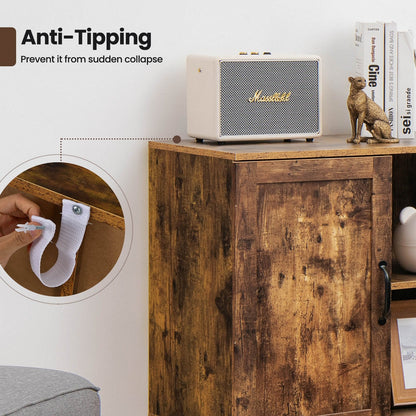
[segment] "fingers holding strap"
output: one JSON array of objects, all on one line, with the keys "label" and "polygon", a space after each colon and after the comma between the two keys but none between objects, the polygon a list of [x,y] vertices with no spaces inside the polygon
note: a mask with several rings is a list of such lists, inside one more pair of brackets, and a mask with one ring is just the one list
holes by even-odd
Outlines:
[{"label": "fingers holding strap", "polygon": [[64,199],[62,209],[61,225],[58,240],[56,244],[58,251],[58,257],[55,264],[46,273],[41,273],[40,268],[42,255],[47,246],[54,236],[55,230],[55,225],[52,221],[39,217],[32,216],[32,221],[38,222],[45,227],[40,238],[33,243],[30,252],[30,262],[33,271],[43,284],[48,287],[57,287],[65,283],[70,277],[75,266],[76,258],[76,254],[81,245],[90,216],[90,207],[80,203]]}]

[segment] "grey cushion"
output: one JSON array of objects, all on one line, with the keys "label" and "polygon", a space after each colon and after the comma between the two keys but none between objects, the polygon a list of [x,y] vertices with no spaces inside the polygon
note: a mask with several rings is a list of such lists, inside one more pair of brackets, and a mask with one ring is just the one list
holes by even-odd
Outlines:
[{"label": "grey cushion", "polygon": [[100,401],[97,388],[87,380],[77,375],[61,371],[25,367],[5,366],[0,366],[0,415],[27,416],[95,416],[100,414]]}]

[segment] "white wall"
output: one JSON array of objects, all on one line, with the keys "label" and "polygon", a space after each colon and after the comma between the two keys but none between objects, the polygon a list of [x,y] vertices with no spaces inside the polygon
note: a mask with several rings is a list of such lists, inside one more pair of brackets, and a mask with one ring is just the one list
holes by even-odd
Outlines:
[{"label": "white wall", "polygon": [[[123,26],[127,30],[152,31],[152,48],[142,55],[162,56],[165,62],[158,66],[115,64],[99,65],[17,64],[13,67],[0,67],[0,135],[3,146],[0,167],[1,189],[8,180],[26,167],[57,159],[59,137],[97,138],[147,138],[171,137],[177,133],[185,138],[185,56],[191,53],[230,55],[241,50],[269,50],[276,54],[319,54],[323,62],[323,134],[341,133],[349,135],[349,122],[345,103],[348,90],[347,77],[353,73],[353,25],[355,21],[395,20],[401,29],[416,29],[414,0],[350,0],[346,1],[212,0],[203,2],[194,0],[159,1],[107,0],[74,0],[69,2],[20,0],[0,3],[0,27],[16,27],[19,39],[27,28],[44,32],[59,27],[70,30],[81,26],[109,32]],[[72,303],[54,303],[21,290],[2,270],[0,284],[0,364],[32,365],[69,370],[85,376],[102,388],[102,415],[107,416],[147,415],[147,257],[147,146],[146,141],[64,142],[64,159],[90,168],[111,181],[127,213],[128,237],[121,261],[98,293],[86,299],[75,297]],[[61,53],[88,55],[89,51],[78,46],[25,46],[18,47],[18,55],[52,55]],[[134,49],[115,47],[111,53],[122,56],[130,55]]]}]

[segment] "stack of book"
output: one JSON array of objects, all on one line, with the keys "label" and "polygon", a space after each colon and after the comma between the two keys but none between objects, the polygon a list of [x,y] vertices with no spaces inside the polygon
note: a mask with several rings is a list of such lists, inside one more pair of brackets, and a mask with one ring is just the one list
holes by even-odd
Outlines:
[{"label": "stack of book", "polygon": [[[415,137],[416,122],[414,110],[415,99],[415,54],[413,37],[410,31],[398,31],[396,23],[392,22],[386,23],[382,22],[368,23],[357,22],[355,26],[356,76],[362,76],[366,79],[367,84],[364,90],[368,96],[372,99],[383,109],[387,116],[392,130],[392,136],[402,139]],[[365,136],[363,128],[363,136]]]}]

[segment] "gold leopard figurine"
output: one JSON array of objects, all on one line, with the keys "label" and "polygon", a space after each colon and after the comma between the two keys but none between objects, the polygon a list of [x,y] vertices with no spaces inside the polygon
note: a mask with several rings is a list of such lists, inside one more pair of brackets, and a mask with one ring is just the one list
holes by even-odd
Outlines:
[{"label": "gold leopard figurine", "polygon": [[[347,105],[350,115],[352,131],[352,137],[347,140],[347,142],[359,144],[362,141],[366,141],[371,144],[376,143],[398,143],[399,139],[391,138],[391,128],[387,117],[383,110],[372,100],[363,91],[366,85],[366,80],[362,77],[349,77],[350,87],[350,93],[347,100]],[[372,134],[372,138],[362,138],[361,134],[363,123],[365,124],[368,131]]]}]

